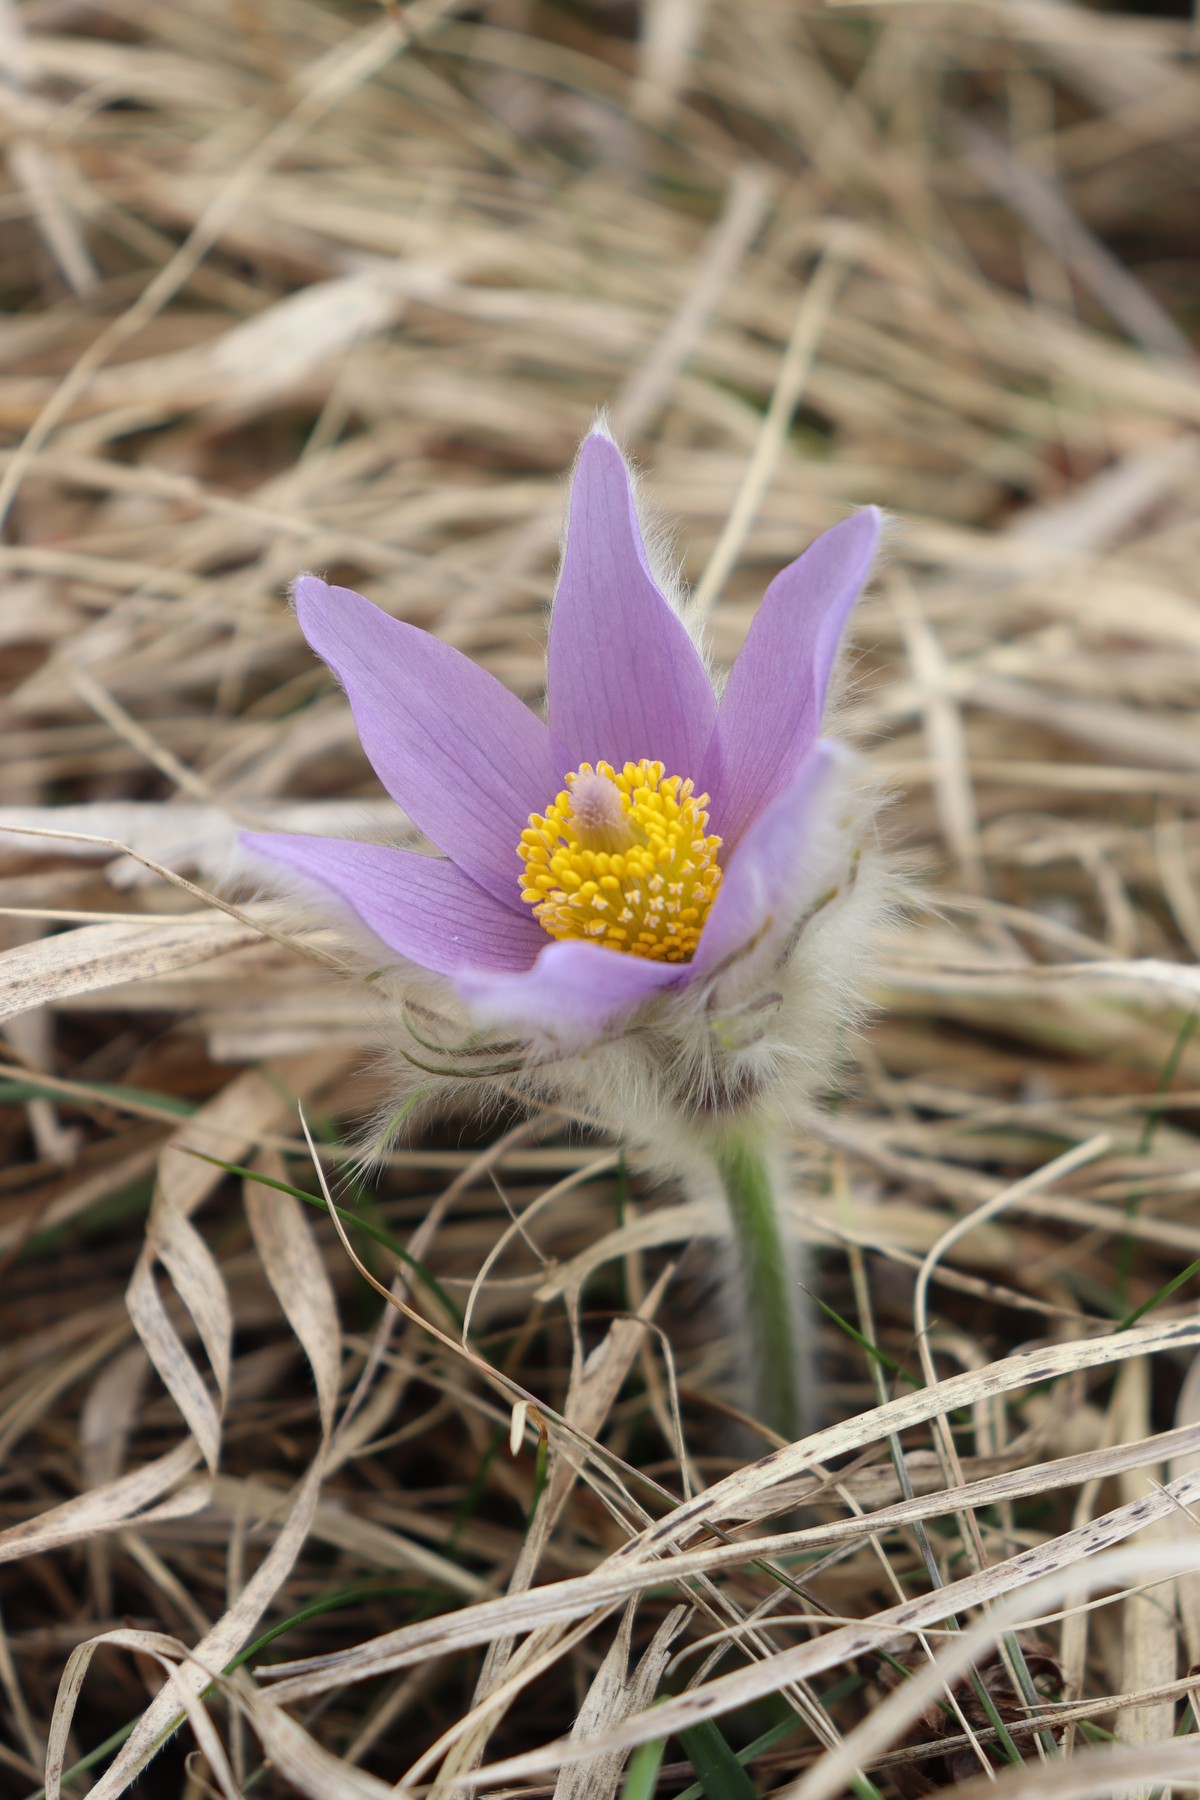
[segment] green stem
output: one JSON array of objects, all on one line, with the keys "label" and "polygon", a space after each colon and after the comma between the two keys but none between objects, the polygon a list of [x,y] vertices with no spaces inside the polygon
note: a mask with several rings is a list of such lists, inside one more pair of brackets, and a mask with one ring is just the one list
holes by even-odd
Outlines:
[{"label": "green stem", "polygon": [[791,1441],[803,1435],[805,1410],[801,1390],[801,1290],[795,1266],[795,1250],[785,1239],[767,1159],[745,1139],[730,1137],[715,1155],[731,1218],[743,1289],[744,1322],[755,1410],[760,1420]]}]

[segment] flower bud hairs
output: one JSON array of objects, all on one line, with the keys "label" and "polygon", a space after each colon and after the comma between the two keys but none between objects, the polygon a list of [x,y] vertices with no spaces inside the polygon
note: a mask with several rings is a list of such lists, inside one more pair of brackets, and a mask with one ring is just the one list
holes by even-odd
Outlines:
[{"label": "flower bud hairs", "polygon": [[346,689],[364,751],[386,789],[439,854],[347,839],[250,834],[240,841],[278,885],[285,871],[362,939],[414,1092],[442,1084],[560,1105],[627,1142],[636,1156],[695,1191],[718,1186],[728,1202],[751,1410],[782,1435],[798,1435],[804,1419],[798,1251],[778,1211],[781,1135],[815,1093],[834,1084],[839,1047],[862,1005],[864,963],[888,891],[872,836],[870,798],[853,755],[819,733],[842,632],[877,550],[880,514],[866,507],[830,530],[771,582],[719,698],[685,602],[652,572],[629,470],[612,439],[596,430],[580,449],[549,636],[547,723],[460,652],[353,593],[306,574],[295,583],[296,613],[306,638]]}]

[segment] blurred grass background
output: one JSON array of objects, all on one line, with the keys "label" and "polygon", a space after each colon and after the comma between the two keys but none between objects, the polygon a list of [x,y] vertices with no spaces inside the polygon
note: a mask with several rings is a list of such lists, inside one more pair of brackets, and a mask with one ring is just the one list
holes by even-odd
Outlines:
[{"label": "blurred grass background", "polygon": [[[465,1791],[463,1771],[558,1739],[589,1695],[593,1736],[655,1696],[772,1660],[825,1613],[855,1619],[1041,1544],[1185,1471],[1150,1435],[1200,1422],[1196,1369],[1199,876],[1200,78],[1191,10],[1023,0],[643,0],[417,0],[405,9],[299,0],[2,0],[0,18],[4,209],[0,241],[0,1030],[0,1792],[36,1793],[50,1755],[72,1767],[141,1715],[162,1679],[149,1637],[96,1655],[72,1712],[54,1696],[75,1646],[119,1628],[210,1647],[210,1666],[314,1656],[433,1620],[419,1661],[296,1700],[300,1762],[250,1697],[210,1699],[234,1792],[338,1794]],[[710,1543],[754,1520],[809,1525],[1087,1452],[1072,1499],[1050,1480],[924,1531],[899,1523],[787,1566],[747,1562],[686,1589],[655,1576],[619,1629],[605,1602],[531,1668],[454,1640],[457,1607],[592,1574],[669,1506],[736,1469],[744,1454],[704,1218],[561,1118],[442,1121],[358,1185],[341,1150],[375,1095],[364,1000],[292,950],[210,909],[239,822],[349,831],[388,818],[343,703],[285,609],[288,580],[311,567],[457,644],[536,704],[567,469],[602,406],[708,601],[717,662],[732,659],[770,575],[858,503],[892,513],[887,556],[856,625],[845,724],[894,795],[886,826],[912,872],[912,909],[880,972],[878,1022],[853,1046],[829,1115],[794,1148],[798,1226],[818,1245],[823,1383],[839,1480],[777,1491],[752,1471]],[[1063,1715],[1022,1777],[1063,1793],[1059,1751],[1122,1739],[1142,1779],[1196,1717],[1178,1684],[1200,1659],[1195,1578],[1033,1633],[1026,1663]],[[637,1752],[628,1795],[786,1793],[904,1677],[873,1652],[721,1714],[721,1734]],[[992,1712],[974,1688],[899,1725],[853,1791],[889,1797],[950,1786],[1037,1748],[1014,1674],[989,1665]],[[1180,1329],[1157,1353],[998,1398],[987,1373],[1022,1343],[1085,1347],[1137,1312]],[[383,1305],[321,1217],[219,1163],[317,1193],[295,1103],[312,1118],[367,1267],[411,1312]],[[882,1400],[930,1384],[917,1339],[970,1385],[952,1431],[855,1427]],[[142,1778],[141,1793],[201,1800],[227,1777],[186,1726]],[[624,1778],[617,1753],[604,1765],[513,1776],[503,1793],[605,1796]],[[948,1230],[989,1204],[935,1267],[927,1316],[914,1310],[914,1274]],[[730,1634],[721,1669],[666,1654],[715,1631]],[[1009,1187],[1079,1145],[1083,1156],[1005,1202]],[[578,1354],[604,1342],[612,1380],[587,1382]],[[745,1625],[778,1603],[809,1623]],[[112,1747],[63,1788],[89,1792]],[[470,1358],[453,1348],[470,1297]],[[604,1451],[562,1433],[563,1409]]]}]

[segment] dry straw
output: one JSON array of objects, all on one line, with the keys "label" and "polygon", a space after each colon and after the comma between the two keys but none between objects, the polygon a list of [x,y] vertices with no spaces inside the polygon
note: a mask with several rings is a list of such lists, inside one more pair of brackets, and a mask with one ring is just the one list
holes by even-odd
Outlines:
[{"label": "dry straw", "polygon": [[[595,4],[347,8],[318,0],[0,4],[6,167],[0,390],[0,1030],[0,1309],[0,1790],[161,1795],[617,1795],[793,1796],[1189,1794],[1198,1786],[1200,1415],[1197,1200],[1200,688],[1200,369],[1194,357],[1198,78],[1190,19],[1041,0]],[[371,1004],[316,930],[299,942],[226,879],[236,827],[379,835],[396,826],[358,750],[346,704],[305,649],[282,596],[299,568],[315,568],[464,649],[536,705],[565,471],[601,405],[669,519],[727,665],[768,577],[855,505],[880,503],[895,522],[842,689],[840,719],[894,795],[887,827],[912,872],[910,917],[889,945],[876,1024],[847,1049],[834,1101],[790,1147],[794,1228],[815,1246],[823,1429],[785,1448],[735,1415],[734,1357],[706,1275],[716,1204],[647,1182],[562,1113],[434,1120],[363,1178],[358,1133],[373,1110]]]}]

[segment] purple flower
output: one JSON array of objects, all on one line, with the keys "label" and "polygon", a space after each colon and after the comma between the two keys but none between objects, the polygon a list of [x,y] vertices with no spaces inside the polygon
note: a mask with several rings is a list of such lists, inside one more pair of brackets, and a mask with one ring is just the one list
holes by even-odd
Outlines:
[{"label": "purple flower", "polygon": [[840,751],[818,737],[829,677],[846,620],[868,574],[879,535],[879,513],[868,507],[828,531],[770,584],[719,701],[688,626],[652,576],[624,460],[610,439],[595,433],[584,442],[574,477],[565,554],[550,626],[547,725],[489,674],[443,642],[384,613],[358,594],[306,575],[295,584],[296,611],[306,638],[345,687],[365,752],[386,789],[443,855],[347,840],[278,835],[245,836],[246,847],[332,894],[397,956],[449,981],[473,1021],[501,1027],[507,1036],[576,1051],[649,1018],[670,1032],[672,1014],[712,1017],[711,994],[736,970],[740,1005],[777,980],[804,923],[846,864]]}]

